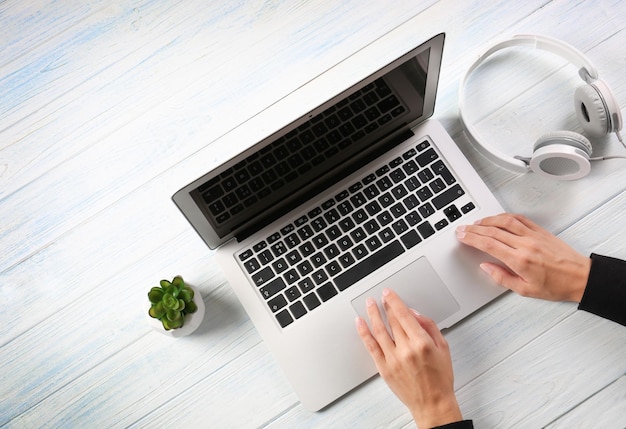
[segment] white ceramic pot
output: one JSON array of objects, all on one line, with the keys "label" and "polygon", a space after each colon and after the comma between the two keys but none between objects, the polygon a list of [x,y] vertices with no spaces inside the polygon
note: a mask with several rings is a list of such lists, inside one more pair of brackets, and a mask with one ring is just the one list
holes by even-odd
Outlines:
[{"label": "white ceramic pot", "polygon": [[154,330],[164,335],[172,337],[180,337],[188,335],[195,331],[199,327],[203,320],[205,311],[205,305],[201,295],[196,286],[186,285],[194,291],[194,301],[197,307],[196,312],[185,315],[184,325],[181,328],[166,330],[163,326],[161,321],[150,316],[147,311],[151,306],[150,302],[148,301],[146,316]]}]

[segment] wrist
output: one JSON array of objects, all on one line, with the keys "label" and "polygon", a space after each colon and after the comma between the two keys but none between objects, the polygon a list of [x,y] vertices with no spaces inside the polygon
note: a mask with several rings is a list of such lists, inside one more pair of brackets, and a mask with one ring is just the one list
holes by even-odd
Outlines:
[{"label": "wrist", "polygon": [[575,302],[580,303],[587,285],[592,262],[591,258],[587,257],[581,257],[580,263],[578,264],[578,268],[576,272],[574,286],[569,300]]},{"label": "wrist", "polygon": [[460,421],[463,419],[456,397],[446,398],[427,406],[423,406],[410,410],[414,420],[419,429],[426,429]]}]

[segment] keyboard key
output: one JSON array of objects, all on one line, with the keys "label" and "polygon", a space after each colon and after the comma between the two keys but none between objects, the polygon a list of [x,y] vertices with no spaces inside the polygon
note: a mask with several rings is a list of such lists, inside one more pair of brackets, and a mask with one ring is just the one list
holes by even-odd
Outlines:
[{"label": "keyboard key", "polygon": [[297,230],[298,234],[303,241],[308,239],[313,236],[313,232],[312,228],[308,225],[306,225]]},{"label": "keyboard key", "polygon": [[421,220],[421,219],[420,215],[415,211],[411,212],[405,216],[405,219],[410,226],[414,226],[418,224]]},{"label": "keyboard key", "polygon": [[461,196],[465,194],[462,188],[457,184],[443,192],[435,197],[432,201],[433,205],[438,209],[441,209],[451,203],[455,200]]},{"label": "keyboard key", "polygon": [[392,193],[394,197],[398,200],[399,200],[408,195],[408,192],[405,187],[401,184],[392,189]]},{"label": "keyboard key", "polygon": [[253,283],[257,286],[260,286],[272,279],[274,277],[274,273],[270,267],[267,267],[262,270],[252,275],[252,279]]},{"label": "keyboard key", "polygon": [[280,258],[273,263],[272,266],[277,274],[281,273],[289,267],[287,263],[284,258]]},{"label": "keyboard key", "polygon": [[367,249],[366,248],[363,244],[359,244],[361,245],[356,246],[352,251],[355,257],[359,260],[365,257],[368,253]]},{"label": "keyboard key", "polygon": [[274,280],[266,285],[260,288],[260,292],[263,297],[267,300],[281,291],[287,287],[283,280],[279,277]]},{"label": "keyboard key", "polygon": [[243,261],[244,261],[249,258],[253,255],[253,253],[251,249],[247,249],[239,255],[240,260]]},{"label": "keyboard key", "polygon": [[396,234],[399,235],[403,233],[408,230],[408,226],[404,220],[403,219],[399,219],[399,220],[393,223],[392,227]]},{"label": "keyboard key", "polygon": [[298,286],[302,292],[304,294],[314,289],[315,287],[314,283],[313,282],[310,278],[306,278],[304,279],[298,283]]},{"label": "keyboard key", "polygon": [[341,292],[389,262],[401,254],[405,251],[399,241],[395,240],[389,244],[347,270],[335,278],[335,283]]},{"label": "keyboard key", "polygon": [[427,202],[418,208],[418,210],[424,219],[430,216],[435,213],[435,210],[430,203]]},{"label": "keyboard key", "polygon": [[380,194],[380,192],[376,186],[374,185],[370,185],[363,190],[363,194],[369,199],[373,199],[374,198]]},{"label": "keyboard key", "polygon": [[353,220],[358,224],[360,224],[364,222],[368,219],[368,216],[364,209],[358,209],[352,216]]},{"label": "keyboard key", "polygon": [[421,240],[418,234],[413,229],[402,236],[400,237],[402,242],[408,250],[409,249],[413,247],[418,244]]},{"label": "keyboard key", "polygon": [[429,185],[433,192],[436,194],[440,192],[446,188],[446,186],[442,179],[438,178],[434,180],[429,184]]},{"label": "keyboard key", "polygon": [[327,301],[333,297],[337,295],[337,291],[333,285],[329,282],[321,286],[317,289],[317,293],[322,300],[323,302]]},{"label": "keyboard key", "polygon": [[311,223],[311,225],[315,231],[316,232],[318,232],[322,230],[327,227],[327,223],[325,221],[322,217],[316,217]]},{"label": "keyboard key", "polygon": [[348,236],[345,236],[340,239],[339,239],[337,243],[339,247],[342,251],[346,251],[347,250],[353,246],[353,242],[352,241]]},{"label": "keyboard key", "polygon": [[259,263],[256,258],[252,258],[244,263],[244,266],[249,274],[251,274],[258,270],[261,267]]},{"label": "keyboard key", "polygon": [[272,312],[276,312],[287,305],[287,301],[283,295],[281,294],[271,299],[268,303],[269,306],[272,311]]},{"label": "keyboard key", "polygon": [[448,222],[445,218],[434,224],[436,230],[440,230],[444,228],[447,224],[448,226]]},{"label": "keyboard key", "polygon": [[298,249],[304,258],[310,255],[314,252],[315,252],[315,248],[312,243],[308,242],[302,244]]},{"label": "keyboard key", "polygon": [[333,261],[331,262],[325,266],[326,271],[328,272],[329,276],[333,277],[343,270],[342,269],[338,261]]},{"label": "keyboard key", "polygon": [[326,256],[329,260],[334,258],[339,255],[339,251],[338,247],[334,244],[330,245],[324,249],[324,252]]},{"label": "keyboard key", "polygon": [[353,195],[350,199],[350,200],[356,209],[357,208],[361,206],[367,202],[367,198],[365,197],[363,193],[359,192],[357,194]]},{"label": "keyboard key", "polygon": [[332,209],[327,212],[323,215],[328,223],[331,224],[335,222],[341,218],[341,217],[337,211],[338,210]]},{"label": "keyboard key", "polygon": [[353,256],[349,253],[346,253],[339,258],[339,262],[341,263],[344,268],[347,268],[353,264],[354,264],[355,260]]},{"label": "keyboard key", "polygon": [[278,242],[271,247],[272,251],[276,257],[277,257],[287,252],[288,249],[286,245],[282,242]]},{"label": "keyboard key", "polygon": [[455,205],[452,205],[444,209],[444,213],[450,222],[454,222],[454,221],[462,216],[461,212],[459,212],[459,211]]},{"label": "keyboard key", "polygon": [[261,241],[253,246],[253,250],[256,252],[258,252],[267,247],[267,245],[265,241]]},{"label": "keyboard key", "polygon": [[432,172],[429,168],[426,168],[418,172],[418,176],[422,183],[426,183],[433,179],[434,178],[434,174]]},{"label": "keyboard key", "polygon": [[380,226],[375,219],[371,219],[363,225],[363,229],[367,232],[366,233],[370,235],[375,233],[376,232],[380,229]]},{"label": "keyboard key", "polygon": [[402,203],[398,203],[396,204],[390,208],[390,212],[392,213],[395,218],[398,218],[405,214],[407,210]]},{"label": "keyboard key", "polygon": [[431,225],[428,221],[427,221],[417,226],[417,229],[423,238],[425,239],[429,237],[435,233],[435,231]]},{"label": "keyboard key", "polygon": [[320,301],[317,297],[314,292],[312,292],[304,297],[303,300],[304,303],[308,309],[310,311],[321,305]]},{"label": "keyboard key", "polygon": [[290,285],[300,279],[300,277],[295,269],[291,269],[285,273],[284,276],[285,281]]},{"label": "keyboard key", "polygon": [[365,208],[369,215],[372,216],[378,213],[382,210],[381,206],[379,205],[377,201],[372,201],[366,205]]},{"label": "keyboard key", "polygon": [[425,186],[421,188],[416,192],[422,202],[425,202],[429,200],[433,195],[432,191],[427,187]]},{"label": "keyboard key", "polygon": [[415,159],[420,166],[421,167],[423,167],[429,164],[435,160],[440,157],[439,156],[432,147],[424,152],[418,155]]},{"label": "keyboard key", "polygon": [[319,285],[328,280],[328,276],[324,270],[320,269],[321,270],[316,271],[312,276],[313,281],[318,285]]},{"label": "keyboard key", "polygon": [[424,151],[426,149],[430,146],[429,142],[426,140],[424,140],[416,146],[416,149],[420,152]]},{"label": "keyboard key", "polygon": [[367,239],[365,243],[368,248],[371,252],[375,251],[382,246],[382,244],[380,240],[376,236],[372,236]]},{"label": "keyboard key", "polygon": [[287,298],[291,303],[301,296],[301,294],[299,290],[296,286],[293,286],[285,291],[285,294]]},{"label": "keyboard key", "polygon": [[309,261],[304,261],[296,267],[301,276],[305,276],[309,274],[313,271],[313,267]]},{"label": "keyboard key", "polygon": [[302,302],[298,301],[291,305],[289,308],[296,319],[298,319],[305,315],[307,311]]},{"label": "keyboard key", "polygon": [[395,201],[392,195],[388,192],[385,193],[378,198],[378,200],[382,207],[387,207],[395,202]]},{"label": "keyboard key", "polygon": [[475,208],[475,207],[474,203],[470,202],[461,208],[461,210],[464,214],[469,212]]},{"label": "keyboard key", "polygon": [[317,268],[318,268],[328,261],[327,260],[322,253],[323,252],[319,252],[317,253],[311,257],[311,261],[316,269]]},{"label": "keyboard key", "polygon": [[292,317],[287,310],[284,310],[277,314],[276,313],[276,318],[282,328],[284,328],[289,325],[293,322],[293,318]]},{"label": "keyboard key", "polygon": [[326,234],[331,241],[336,239],[342,235],[342,233],[340,229],[337,225],[332,226],[326,230]]},{"label": "keyboard key", "polygon": [[386,243],[393,239],[395,236],[393,232],[390,228],[385,228],[378,234],[381,239],[384,243]]},{"label": "keyboard key", "polygon": [[388,224],[393,221],[393,216],[387,211],[385,211],[378,215],[376,219],[377,219],[381,226],[384,226]]},{"label": "keyboard key", "polygon": [[326,246],[329,242],[325,235],[322,233],[320,233],[311,240],[317,249],[320,249]]},{"label": "keyboard key", "polygon": [[274,258],[273,254],[269,250],[265,250],[258,254],[259,261],[260,261],[262,265],[266,265],[271,262]]}]

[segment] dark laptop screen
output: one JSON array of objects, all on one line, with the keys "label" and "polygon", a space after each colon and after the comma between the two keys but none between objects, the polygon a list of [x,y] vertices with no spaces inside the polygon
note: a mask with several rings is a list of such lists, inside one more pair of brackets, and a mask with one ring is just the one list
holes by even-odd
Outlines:
[{"label": "dark laptop screen", "polygon": [[228,168],[209,178],[191,192],[191,196],[220,238],[242,229],[249,229],[251,223],[267,222],[281,213],[279,207],[297,201],[307,189],[319,191],[325,177],[331,173],[336,176],[338,172],[374,150],[376,145],[423,115],[430,48],[419,51],[413,51],[400,59],[399,65],[380,71],[365,79],[351,88],[258,144],[239,161],[233,160]]}]

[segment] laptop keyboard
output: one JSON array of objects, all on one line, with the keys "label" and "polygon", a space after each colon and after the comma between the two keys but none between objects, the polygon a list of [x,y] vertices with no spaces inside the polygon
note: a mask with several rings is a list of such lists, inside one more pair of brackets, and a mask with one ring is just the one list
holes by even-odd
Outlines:
[{"label": "laptop keyboard", "polygon": [[291,183],[317,166],[336,158],[338,154],[391,120],[405,113],[407,109],[382,78],[379,78],[339,102],[261,150],[202,185],[198,188],[208,212],[217,224],[222,224],[237,215]]},{"label": "laptop keyboard", "polygon": [[366,276],[420,243],[431,238],[447,226],[475,208],[474,204],[428,140],[424,140],[401,155],[385,162],[374,173],[366,175],[320,205],[300,215],[294,222],[284,225],[265,239],[256,243],[238,254],[238,259],[261,296],[274,314],[278,323],[284,328],[313,311]]}]

